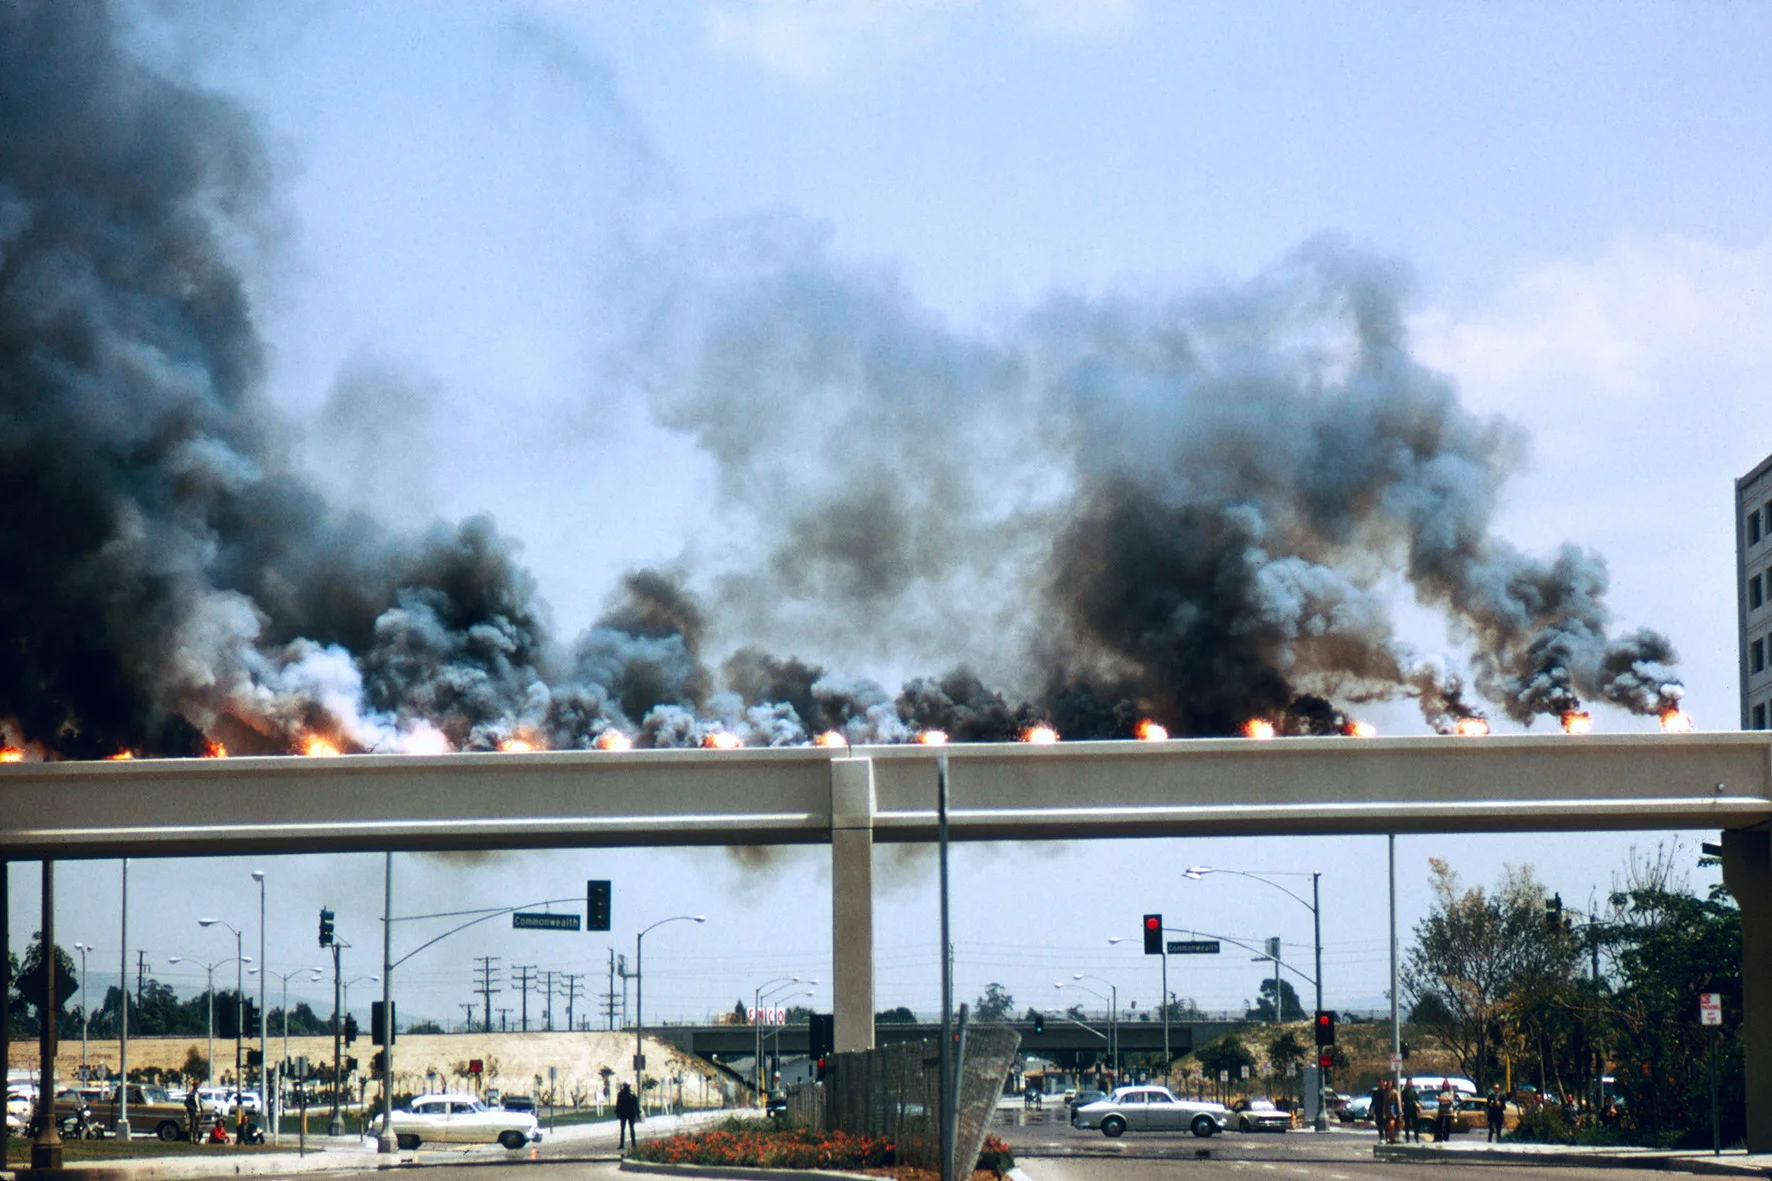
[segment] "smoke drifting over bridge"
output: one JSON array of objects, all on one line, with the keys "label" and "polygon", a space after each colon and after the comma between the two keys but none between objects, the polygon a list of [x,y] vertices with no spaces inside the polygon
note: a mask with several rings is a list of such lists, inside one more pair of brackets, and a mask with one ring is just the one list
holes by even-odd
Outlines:
[{"label": "smoke drifting over bridge", "polygon": [[[1255,720],[1287,733],[1339,733],[1372,702],[1409,698],[1443,732],[1492,708],[1517,721],[1581,717],[1588,701],[1649,715],[1674,710],[1681,692],[1665,637],[1613,626],[1603,559],[1572,544],[1546,559],[1520,552],[1491,528],[1499,492],[1524,445],[1514,428],[1464,409],[1451,382],[1413,359],[1405,325],[1408,269],[1329,237],[1308,243],[1251,280],[1161,297],[1055,298],[980,330],[947,325],[882,273],[839,260],[816,234],[771,220],[710,228],[693,242],[654,246],[625,353],[610,370],[644,391],[657,422],[694,440],[719,473],[710,516],[743,517],[753,544],[738,568],[632,571],[582,636],[556,636],[514,542],[484,517],[404,535],[330,501],[290,458],[287,427],[262,397],[265,354],[237,256],[275,195],[254,121],[228,98],[155,74],[127,52],[116,14],[97,4],[12,3],[0,6],[0,496],[7,512],[0,603],[0,735],[33,757],[473,749],[814,741],[901,742],[938,730],[955,741],[1009,740],[1044,722],[1067,738],[1130,736],[1148,718],[1175,736],[1237,734]],[[852,651],[941,650],[943,662],[895,689],[745,637],[847,632]],[[1387,597],[1397,584],[1445,617],[1462,650],[1422,654],[1396,638]],[[1014,671],[984,679],[966,640],[986,630],[1015,641]]]}]

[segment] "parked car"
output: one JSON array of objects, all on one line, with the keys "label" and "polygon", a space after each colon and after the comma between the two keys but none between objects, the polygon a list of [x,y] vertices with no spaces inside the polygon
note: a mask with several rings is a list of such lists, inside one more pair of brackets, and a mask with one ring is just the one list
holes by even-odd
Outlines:
[{"label": "parked car", "polygon": [[1086,1090],[1075,1093],[1066,1099],[1067,1106],[1074,1112],[1076,1108],[1089,1103],[1098,1102],[1108,1097],[1108,1092],[1097,1090]]},{"label": "parked car", "polygon": [[1340,1122],[1349,1124],[1370,1120],[1371,1095],[1360,1095],[1349,1100],[1338,1108],[1335,1114]]},{"label": "parked car", "polygon": [[[499,1106],[504,1110],[510,1111],[534,1113],[536,1109],[536,1103],[532,1097],[519,1095],[504,1096]],[[495,1106],[489,1102],[488,1106]]]},{"label": "parked car", "polygon": [[541,1141],[542,1135],[534,1113],[486,1107],[473,1095],[448,1093],[426,1095],[414,1098],[406,1109],[393,1111],[390,1117],[378,1117],[373,1123],[374,1135],[384,1131],[383,1120],[390,1122],[397,1144],[403,1149],[414,1149],[426,1143],[497,1143],[513,1151]]},{"label": "parked car", "polygon": [[232,1088],[220,1086],[202,1086],[197,1089],[199,1113],[208,1119],[218,1115],[225,1116],[232,1110],[234,1095]]},{"label": "parked car", "polygon": [[1270,1099],[1243,1098],[1237,1100],[1230,1108],[1230,1122],[1239,1132],[1266,1131],[1288,1131],[1294,1126],[1291,1113],[1279,1110]]},{"label": "parked car", "polygon": [[1111,1139],[1129,1131],[1191,1131],[1196,1137],[1207,1137],[1226,1129],[1229,1113],[1223,1105],[1214,1101],[1199,1101],[1177,1097],[1166,1088],[1158,1086],[1119,1087],[1105,1099],[1073,1108],[1072,1125],[1079,1128],[1098,1128]]}]

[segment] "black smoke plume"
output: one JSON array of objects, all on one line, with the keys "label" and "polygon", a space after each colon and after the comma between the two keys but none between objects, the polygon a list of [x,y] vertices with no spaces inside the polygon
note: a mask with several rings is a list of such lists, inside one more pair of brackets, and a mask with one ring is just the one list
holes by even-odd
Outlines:
[{"label": "black smoke plume", "polygon": [[[152,72],[130,55],[117,13],[102,4],[0,1],[0,734],[47,757],[297,751],[315,734],[343,751],[591,747],[620,736],[643,744],[884,742],[941,729],[956,741],[1005,741],[1046,722],[1068,737],[1128,737],[1148,717],[1178,736],[1232,734],[1259,717],[1286,733],[1339,733],[1362,703],[1411,697],[1436,729],[1474,715],[1476,696],[1523,723],[1595,700],[1650,714],[1679,700],[1670,643],[1652,631],[1613,632],[1603,560],[1571,545],[1546,562],[1521,553],[1490,531],[1496,497],[1522,444],[1512,427],[1465,411],[1450,383],[1411,358],[1404,326],[1406,271],[1330,239],[1312,242],[1251,281],[1175,298],[1058,299],[980,330],[959,331],[909,297],[891,274],[838,261],[822,235],[784,215],[658,247],[633,291],[640,324],[621,371],[643,376],[658,421],[696,441],[717,466],[723,511],[746,519],[762,551],[743,566],[628,575],[597,624],[568,644],[554,635],[514,542],[480,517],[405,536],[330,503],[284,453],[285,427],[260,399],[265,359],[241,270],[275,186],[253,122],[229,99]],[[1464,645],[1469,687],[1451,659],[1412,652],[1395,638],[1386,605],[1395,583],[1443,613]],[[897,693],[832,665],[907,654],[947,673],[910,677]]]}]

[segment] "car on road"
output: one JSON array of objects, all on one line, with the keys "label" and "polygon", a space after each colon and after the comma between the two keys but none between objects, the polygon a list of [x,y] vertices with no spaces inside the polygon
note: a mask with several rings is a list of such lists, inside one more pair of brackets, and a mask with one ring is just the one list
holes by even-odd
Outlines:
[{"label": "car on road", "polygon": [[1293,1126],[1293,1119],[1289,1112],[1279,1110],[1270,1099],[1243,1098],[1237,1100],[1230,1108],[1230,1125],[1240,1132],[1267,1131],[1289,1131]]},{"label": "car on road", "polygon": [[487,1106],[496,1106],[508,1111],[536,1113],[536,1102],[532,1097],[521,1095],[509,1095],[503,1097],[500,1103],[496,1104],[488,1103]]},{"label": "car on road", "polygon": [[1108,1097],[1108,1092],[1100,1090],[1085,1090],[1072,1095],[1064,1101],[1073,1113],[1076,1108],[1086,1104],[1100,1101]]},{"label": "car on road", "polygon": [[1337,1119],[1345,1125],[1370,1120],[1371,1095],[1362,1095],[1352,1098],[1336,1110]]},{"label": "car on road", "polygon": [[[496,1143],[513,1152],[541,1140],[542,1136],[536,1116],[532,1113],[485,1107],[474,1095],[456,1093],[426,1094],[413,1098],[407,1108],[391,1112],[391,1125],[398,1147],[411,1150],[428,1143]],[[384,1117],[378,1117],[373,1125],[374,1135],[382,1133]]]},{"label": "car on road", "polygon": [[1097,1128],[1106,1136],[1114,1139],[1128,1131],[1148,1132],[1191,1131],[1196,1137],[1207,1137],[1225,1130],[1230,1114],[1221,1103],[1179,1098],[1162,1086],[1130,1086],[1118,1088],[1104,1099],[1072,1108],[1072,1127]]}]

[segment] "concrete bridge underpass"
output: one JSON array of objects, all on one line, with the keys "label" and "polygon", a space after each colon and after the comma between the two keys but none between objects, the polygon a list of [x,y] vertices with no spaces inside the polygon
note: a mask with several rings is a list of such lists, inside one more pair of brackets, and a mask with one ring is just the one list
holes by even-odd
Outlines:
[{"label": "concrete bridge underpass", "polygon": [[23,860],[314,852],[813,843],[832,847],[833,987],[837,1049],[874,1046],[873,845],[936,839],[937,758],[950,763],[950,833],[952,840],[1063,840],[1168,836],[1713,829],[1721,832],[1725,881],[1742,909],[1748,1143],[1755,1152],[1772,1149],[1772,733],[1229,740],[877,747],[167,760],[0,765],[0,860]]}]

